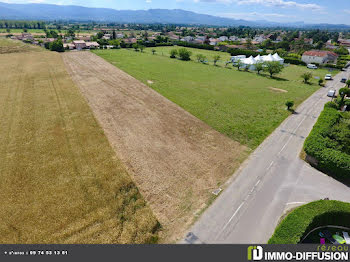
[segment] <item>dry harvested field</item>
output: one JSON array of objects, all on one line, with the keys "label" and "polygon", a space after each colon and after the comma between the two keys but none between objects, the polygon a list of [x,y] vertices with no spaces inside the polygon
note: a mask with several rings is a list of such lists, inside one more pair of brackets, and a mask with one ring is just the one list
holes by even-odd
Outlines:
[{"label": "dry harvested field", "polygon": [[95,115],[120,159],[124,162],[141,192],[148,202],[162,226],[161,242],[173,242],[182,237],[186,229],[213,198],[211,192],[221,186],[233,173],[247,153],[246,147],[219,133],[158,93],[99,57],[89,52],[68,52],[63,54],[64,61],[73,78],[85,96]]},{"label": "dry harvested field", "polygon": [[[0,54],[18,53],[21,52],[38,51],[42,49],[32,45],[24,44],[23,42],[15,40],[11,40],[4,38],[0,38]],[[0,61],[1,63],[1,59]]]},{"label": "dry harvested field", "polygon": [[84,98],[69,76],[60,54],[43,50],[38,52],[29,52],[6,54],[0,54],[0,115],[1,119],[0,138],[0,243],[22,244],[33,243],[145,243],[154,242],[157,237],[158,222],[138,190],[124,166],[117,158],[105,135]]}]

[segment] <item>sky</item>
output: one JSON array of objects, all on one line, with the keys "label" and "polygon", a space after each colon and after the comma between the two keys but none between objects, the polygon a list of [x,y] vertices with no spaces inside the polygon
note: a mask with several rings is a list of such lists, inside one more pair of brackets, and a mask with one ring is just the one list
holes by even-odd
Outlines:
[{"label": "sky", "polygon": [[15,3],[43,3],[65,5],[79,5],[89,7],[101,7],[122,10],[128,9],[133,10],[162,8],[160,9],[182,9],[199,13],[231,18],[249,20],[265,20],[279,22],[295,22],[316,23],[345,24],[350,25],[350,0],[0,0],[0,2]]}]

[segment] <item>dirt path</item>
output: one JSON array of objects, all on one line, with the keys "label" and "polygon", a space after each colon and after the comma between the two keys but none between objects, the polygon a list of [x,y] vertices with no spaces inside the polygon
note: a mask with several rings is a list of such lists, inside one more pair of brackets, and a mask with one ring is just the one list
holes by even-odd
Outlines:
[{"label": "dirt path", "polygon": [[163,227],[162,242],[172,242],[179,239],[198,214],[212,198],[212,192],[225,182],[239,165],[246,152],[246,148],[238,143],[217,132],[158,93],[99,57],[89,52],[67,52],[62,55],[68,70],[86,98],[117,154],[127,167],[143,195],[146,198]]}]

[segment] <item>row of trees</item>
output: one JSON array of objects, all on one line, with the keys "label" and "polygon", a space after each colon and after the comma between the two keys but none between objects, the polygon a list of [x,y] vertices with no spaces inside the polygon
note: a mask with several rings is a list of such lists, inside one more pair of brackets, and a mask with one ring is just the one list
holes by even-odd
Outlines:
[{"label": "row of trees", "polygon": [[22,28],[29,29],[45,29],[46,27],[46,26],[45,22],[41,21],[28,21],[10,20],[0,20],[0,28],[11,29],[24,29]]}]

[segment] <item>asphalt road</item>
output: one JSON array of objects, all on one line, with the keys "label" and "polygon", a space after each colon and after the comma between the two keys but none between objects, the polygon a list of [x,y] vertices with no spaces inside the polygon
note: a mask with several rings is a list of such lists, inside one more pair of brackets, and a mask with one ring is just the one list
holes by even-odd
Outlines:
[{"label": "asphalt road", "polygon": [[345,85],[339,81],[342,77],[350,78],[350,68],[348,71],[339,73],[332,81],[327,82],[326,87],[320,89],[296,109],[296,113],[285,120],[260,146],[249,158],[238,171],[238,175],[235,180],[230,182],[224,191],[193,226],[189,231],[182,243],[198,244],[205,243],[234,243],[239,244],[266,243],[273,233],[282,215],[293,207],[317,200],[327,198],[350,202],[350,188],[313,168],[299,157],[305,139],[309,134],[323,109],[325,103],[331,100],[326,95],[330,89],[338,90]]}]

